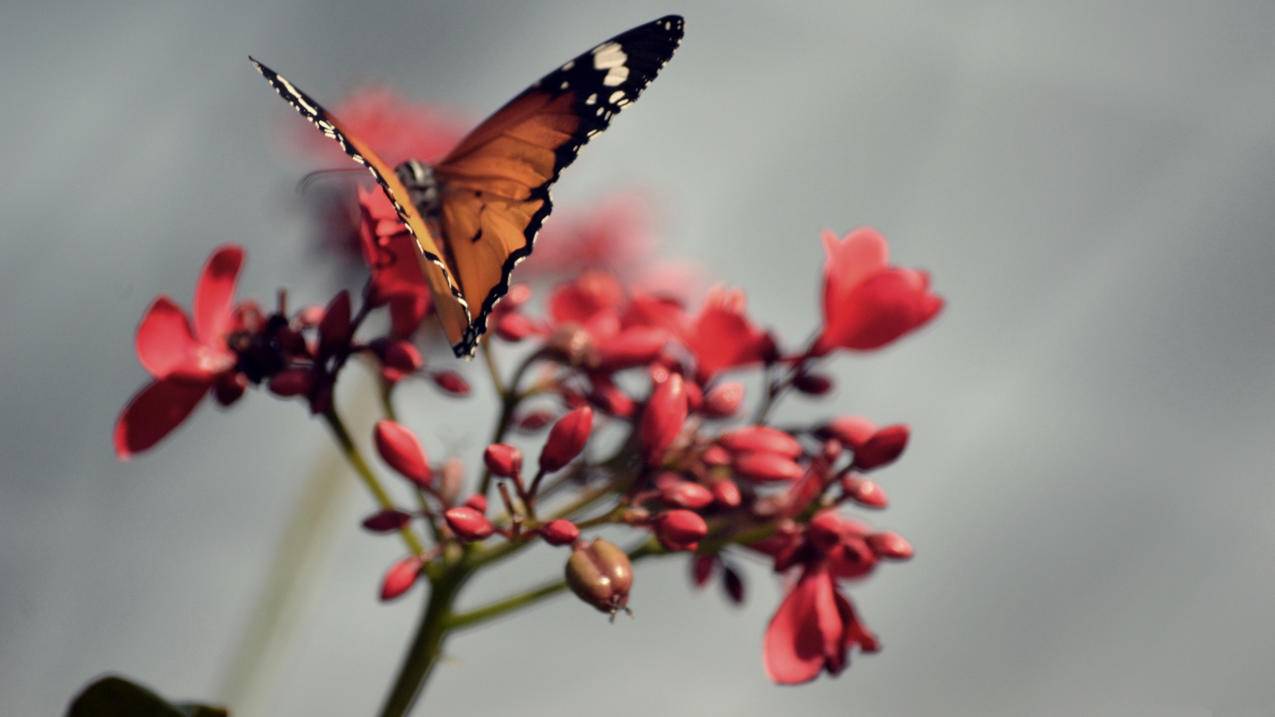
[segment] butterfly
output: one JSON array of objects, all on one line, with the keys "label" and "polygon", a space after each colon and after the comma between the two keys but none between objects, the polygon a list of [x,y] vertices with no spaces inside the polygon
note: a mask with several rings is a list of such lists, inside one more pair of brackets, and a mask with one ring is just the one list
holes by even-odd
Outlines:
[{"label": "butterfly", "polygon": [[250,56],[253,65],[277,93],[327,137],[335,141],[357,163],[367,168],[393,205],[404,226],[415,237],[438,317],[457,357],[472,357],[496,303],[506,294],[514,267],[532,253],[535,237],[553,207],[549,189],[589,140],[607,128],[613,116],[636,99],[675,52],[683,35],[684,19],[673,14],[625,31],[558,67],[500,108],[463,138],[447,156],[433,166],[411,159],[391,168],[366,142],[345,130],[339,120],[289,81]]}]

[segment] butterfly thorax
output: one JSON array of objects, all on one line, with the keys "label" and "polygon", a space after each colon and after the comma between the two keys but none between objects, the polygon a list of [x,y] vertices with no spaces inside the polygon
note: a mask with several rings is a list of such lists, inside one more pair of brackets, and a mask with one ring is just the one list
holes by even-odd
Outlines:
[{"label": "butterfly thorax", "polygon": [[416,160],[408,160],[395,167],[395,173],[408,191],[410,200],[421,215],[428,219],[437,219],[441,211],[441,205],[439,187],[432,168],[428,165]]}]

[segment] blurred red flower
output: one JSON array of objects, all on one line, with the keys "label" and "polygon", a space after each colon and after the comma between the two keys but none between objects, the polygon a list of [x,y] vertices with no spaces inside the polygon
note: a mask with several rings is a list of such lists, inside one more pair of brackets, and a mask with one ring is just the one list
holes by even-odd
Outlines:
[{"label": "blurred red flower", "polygon": [[888,246],[883,236],[869,227],[853,230],[840,240],[831,232],[825,232],[823,237],[826,253],[823,300],[824,327],[812,350],[813,355],[823,355],[838,347],[857,351],[878,349],[922,326],[936,316],[944,305],[943,299],[929,291],[930,278],[927,272],[888,265]]},{"label": "blurred red flower", "polygon": [[[120,459],[125,459],[154,445],[184,420],[212,387],[220,381],[236,385],[236,354],[231,350],[228,338],[238,327],[244,313],[234,311],[233,296],[237,279],[244,257],[243,249],[232,244],[216,249],[205,265],[196,286],[194,302],[194,328],[185,312],[167,296],[158,297],[143,316],[136,333],[136,350],[140,362],[154,380],[135,395],[118,418],[114,432],[115,452]],[[232,402],[242,392],[226,391]]]},{"label": "blurred red flower", "polygon": [[[449,112],[435,105],[411,102],[388,88],[372,86],[357,89],[332,109],[347,131],[367,142],[392,166],[411,158],[431,164],[437,162],[458,143],[465,130],[465,125]],[[304,127],[304,133],[300,135],[308,149],[329,156],[334,163],[349,161],[336,144]]]},{"label": "blurred red flower", "polygon": [[705,381],[724,370],[761,363],[772,351],[773,343],[767,333],[753,324],[745,313],[745,297],[742,291],[733,291],[718,287],[711,290],[698,314],[690,319],[683,334],[683,342],[694,355],[699,379]]},{"label": "blurred red flower", "polygon": [[826,566],[815,566],[805,571],[786,597],[768,625],[764,642],[765,669],[769,677],[779,684],[799,684],[812,680],[825,670],[832,675],[838,674],[847,666],[847,650],[856,645],[866,652],[875,652],[880,648],[877,640],[859,620],[849,600],[838,591],[835,579]]}]

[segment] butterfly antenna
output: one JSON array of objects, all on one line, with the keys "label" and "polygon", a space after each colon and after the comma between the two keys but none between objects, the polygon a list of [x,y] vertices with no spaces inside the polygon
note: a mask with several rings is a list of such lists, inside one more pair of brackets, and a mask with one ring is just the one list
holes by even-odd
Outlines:
[{"label": "butterfly antenna", "polygon": [[315,181],[332,174],[357,173],[365,172],[366,170],[360,167],[349,167],[347,168],[336,168],[316,170],[310,172],[305,175],[298,181],[296,189],[298,193],[304,195]]}]

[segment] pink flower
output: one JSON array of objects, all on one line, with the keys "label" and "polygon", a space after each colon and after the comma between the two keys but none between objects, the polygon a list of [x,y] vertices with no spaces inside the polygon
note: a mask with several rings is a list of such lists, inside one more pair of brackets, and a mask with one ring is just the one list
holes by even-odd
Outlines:
[{"label": "pink flower", "polygon": [[825,263],[823,301],[824,327],[812,350],[813,355],[824,355],[838,347],[853,350],[871,350],[880,348],[927,323],[943,308],[944,300],[929,290],[929,274],[923,271],[888,266],[888,247],[885,239],[873,229],[863,228],[851,232],[841,241],[831,232],[825,232],[823,237],[827,258]]},{"label": "pink flower", "polygon": [[228,386],[227,396],[233,401],[242,391],[235,377],[236,356],[229,343],[230,334],[238,327],[232,297],[245,254],[239,246],[225,245],[215,250],[204,267],[196,286],[194,305],[194,328],[185,312],[167,296],[158,297],[144,315],[136,333],[136,350],[140,362],[154,380],[135,395],[118,418],[114,433],[116,456],[124,460],[153,446],[181,423],[215,384],[224,383]]}]

